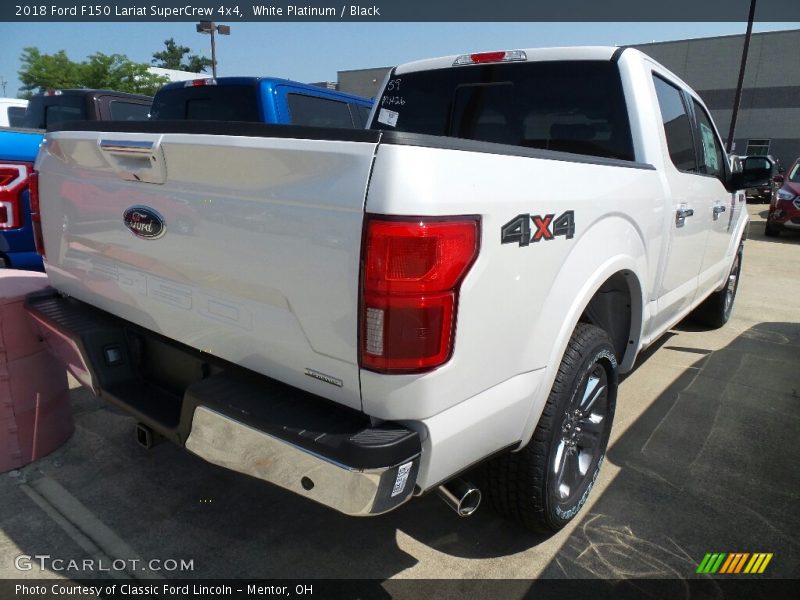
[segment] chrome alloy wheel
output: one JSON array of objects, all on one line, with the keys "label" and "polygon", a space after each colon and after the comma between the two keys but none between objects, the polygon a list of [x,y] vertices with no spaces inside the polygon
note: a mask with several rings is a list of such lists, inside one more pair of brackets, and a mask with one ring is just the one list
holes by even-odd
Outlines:
[{"label": "chrome alloy wheel", "polygon": [[594,362],[583,384],[578,390],[564,415],[552,463],[556,495],[560,503],[567,502],[573,498],[587,478],[595,471],[595,467],[605,450],[607,435],[606,429],[611,425],[608,416],[608,375],[602,364]]}]

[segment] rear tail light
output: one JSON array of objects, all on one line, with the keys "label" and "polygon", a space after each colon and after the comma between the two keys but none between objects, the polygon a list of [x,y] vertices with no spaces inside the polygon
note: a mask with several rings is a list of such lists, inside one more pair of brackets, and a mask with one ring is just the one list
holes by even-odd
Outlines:
[{"label": "rear tail light", "polygon": [[28,184],[28,179],[31,165],[23,163],[1,163],[0,168],[0,230],[15,229],[23,225],[22,218],[23,194]]},{"label": "rear tail light", "polygon": [[31,219],[36,251],[40,255],[46,259],[46,254],[44,244],[42,230],[40,212],[39,181],[39,173],[35,170],[31,172],[29,180],[30,190],[30,197]]},{"label": "rear tail light", "polygon": [[458,66],[474,64],[479,64],[501,62],[527,61],[527,56],[524,50],[512,50],[510,51],[505,51],[489,52],[461,55],[454,61],[453,66]]},{"label": "rear tail light", "polygon": [[386,373],[416,373],[430,370],[448,361],[453,351],[457,308],[460,285],[479,253],[480,222],[478,217],[431,218],[427,217],[395,219],[387,217],[367,216],[364,242],[360,320],[360,363],[363,368]]}]

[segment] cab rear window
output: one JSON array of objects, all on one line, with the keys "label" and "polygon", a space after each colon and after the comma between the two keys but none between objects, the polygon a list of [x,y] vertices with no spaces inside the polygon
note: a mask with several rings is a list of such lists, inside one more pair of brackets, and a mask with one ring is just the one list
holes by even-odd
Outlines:
[{"label": "cab rear window", "polygon": [[609,61],[559,61],[507,64],[474,65],[393,76],[379,101],[372,123],[372,128],[445,136],[627,160],[634,159],[628,115],[617,66]]},{"label": "cab rear window", "polygon": [[110,112],[112,120],[134,121],[147,120],[150,108],[147,104],[136,103],[119,100],[112,100],[109,105]]},{"label": "cab rear window", "polygon": [[64,95],[34,97],[30,101],[23,120],[22,126],[27,128],[44,129],[59,123],[69,121],[84,120],[88,117],[84,97],[79,95]]},{"label": "cab rear window", "polygon": [[11,127],[19,127],[23,125],[24,121],[25,111],[25,107],[17,106],[12,106],[7,108],[7,115],[10,128]]},{"label": "cab rear window", "polygon": [[177,88],[159,91],[156,95],[151,110],[151,119],[158,120],[212,120],[257,122],[262,119],[257,98],[256,87],[252,85],[206,85],[202,86]]}]

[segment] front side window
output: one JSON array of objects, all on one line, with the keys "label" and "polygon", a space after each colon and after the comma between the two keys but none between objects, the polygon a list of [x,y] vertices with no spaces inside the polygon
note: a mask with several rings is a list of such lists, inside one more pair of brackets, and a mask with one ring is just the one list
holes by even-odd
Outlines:
[{"label": "front side window", "polygon": [[721,144],[715,132],[710,118],[704,108],[698,102],[693,101],[694,110],[698,126],[700,142],[700,172],[722,178],[725,172],[724,165],[724,155]]},{"label": "front side window", "polygon": [[694,149],[691,123],[683,101],[682,95],[678,88],[668,83],[654,74],[653,79],[657,96],[670,157],[673,163],[678,170],[689,172],[698,172]]}]

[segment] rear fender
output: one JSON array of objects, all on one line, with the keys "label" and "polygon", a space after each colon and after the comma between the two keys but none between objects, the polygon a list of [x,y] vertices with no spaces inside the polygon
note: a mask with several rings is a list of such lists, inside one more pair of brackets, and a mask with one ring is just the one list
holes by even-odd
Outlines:
[{"label": "rear fender", "polygon": [[[573,331],[592,298],[608,279],[621,272],[627,282],[631,300],[631,322],[627,348],[619,363],[621,372],[628,371],[633,366],[641,341],[645,300],[643,284],[647,270],[647,250],[640,231],[625,215],[609,215],[592,225],[569,255],[561,271],[569,275],[555,279],[552,289],[540,311],[528,348],[531,355],[548,350],[545,374],[537,391],[522,435],[522,446],[527,443],[536,427],[553,384],[563,355]],[[549,344],[544,344],[542,340],[554,340]]]}]

